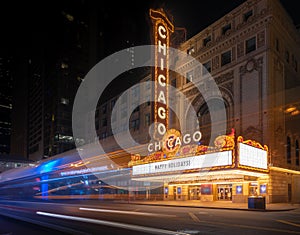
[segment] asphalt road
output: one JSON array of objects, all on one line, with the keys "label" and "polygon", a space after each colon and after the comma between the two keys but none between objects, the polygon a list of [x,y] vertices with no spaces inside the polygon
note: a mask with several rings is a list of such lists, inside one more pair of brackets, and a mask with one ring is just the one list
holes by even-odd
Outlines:
[{"label": "asphalt road", "polygon": [[[300,209],[288,211],[279,211],[271,212],[239,210],[194,208],[162,206],[141,205],[96,201],[74,201],[75,203],[66,202],[62,203],[52,202],[45,203],[33,202],[6,202],[0,201],[0,213],[12,216],[32,222],[35,221],[37,225],[18,223],[7,221],[5,227],[1,226],[0,235],[9,233],[13,235],[26,234],[102,234],[110,235],[123,234],[135,235],[148,234],[217,234],[268,234],[300,234]],[[43,228],[39,225],[47,226],[58,231],[54,232],[46,229],[42,232]],[[23,229],[17,229],[17,226],[23,226]],[[24,229],[29,230],[25,234]]]},{"label": "asphalt road", "polygon": [[[29,235],[42,235],[40,234],[46,235],[50,235],[57,234],[58,231],[42,226],[38,226],[38,225],[22,221],[6,217],[7,216],[0,216],[0,235],[16,235],[20,234],[24,235],[28,234]],[[62,234],[64,233],[59,233]]]}]

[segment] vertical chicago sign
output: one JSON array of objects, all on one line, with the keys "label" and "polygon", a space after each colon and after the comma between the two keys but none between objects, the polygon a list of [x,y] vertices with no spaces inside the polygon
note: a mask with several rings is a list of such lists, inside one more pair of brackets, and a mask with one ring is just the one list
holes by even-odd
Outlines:
[{"label": "vertical chicago sign", "polygon": [[154,139],[161,139],[166,132],[168,128],[168,120],[169,116],[168,107],[168,88],[167,84],[169,84],[169,54],[168,50],[170,42],[170,34],[174,32],[174,27],[167,17],[163,10],[156,10],[150,9],[150,16],[152,21],[153,27],[154,44],[156,45],[155,56],[155,65],[153,73],[153,81],[155,82],[154,95],[154,125]]}]

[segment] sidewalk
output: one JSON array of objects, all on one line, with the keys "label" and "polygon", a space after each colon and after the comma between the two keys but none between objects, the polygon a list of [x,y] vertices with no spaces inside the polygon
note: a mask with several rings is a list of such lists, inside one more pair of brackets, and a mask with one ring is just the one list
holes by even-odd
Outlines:
[{"label": "sidewalk", "polygon": [[221,209],[242,210],[265,211],[287,211],[291,210],[298,209],[300,208],[300,204],[280,203],[278,203],[266,204],[266,208],[265,210],[261,209],[248,209],[248,203],[233,203],[230,201],[215,201],[211,202],[193,201],[192,200],[186,201],[149,201],[137,200],[134,200],[130,201],[123,201],[123,203],[141,204],[145,205],[166,206],[188,207],[206,208],[217,209]]}]

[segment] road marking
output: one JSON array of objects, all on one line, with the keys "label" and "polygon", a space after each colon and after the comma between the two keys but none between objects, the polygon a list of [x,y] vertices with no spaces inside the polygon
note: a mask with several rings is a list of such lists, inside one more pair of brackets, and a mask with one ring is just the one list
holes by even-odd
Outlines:
[{"label": "road marking", "polygon": [[93,219],[84,217],[72,216],[65,215],[61,214],[57,214],[40,211],[37,211],[36,214],[49,217],[60,218],[70,220],[92,223],[100,225],[108,226],[126,229],[149,233],[154,234],[158,234],[179,235],[189,235],[188,233],[175,231],[168,230],[155,228],[153,227],[148,227],[123,223],[109,221]]},{"label": "road marking", "polygon": [[127,214],[140,215],[147,216],[151,216],[168,217],[176,217],[176,215],[169,215],[153,213],[141,212],[134,211],[130,211],[112,210],[107,209],[93,208],[88,208],[80,207],[79,210],[90,211],[98,212],[109,213]]},{"label": "road marking", "polygon": [[193,221],[197,222],[201,222],[198,217],[194,214],[190,212],[188,213],[190,217],[191,217]]},{"label": "road marking", "polygon": [[208,214],[208,212],[198,212],[198,214]]},{"label": "road marking", "polygon": [[293,223],[288,221],[282,220],[276,220],[279,222],[287,224],[298,227],[300,227],[300,224]]},{"label": "road marking", "polygon": [[200,221],[205,224],[219,225],[231,227],[235,227],[251,229],[258,230],[270,231],[287,233],[296,234],[300,234],[300,232],[296,231],[280,229],[273,228],[261,227],[247,225],[231,224],[219,222],[204,221]]}]

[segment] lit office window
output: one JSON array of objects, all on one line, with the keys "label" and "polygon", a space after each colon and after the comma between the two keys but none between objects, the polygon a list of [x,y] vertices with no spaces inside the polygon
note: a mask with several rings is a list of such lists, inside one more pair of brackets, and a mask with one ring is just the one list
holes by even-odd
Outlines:
[{"label": "lit office window", "polygon": [[61,98],[61,104],[68,105],[69,103],[69,99],[63,98]]}]

